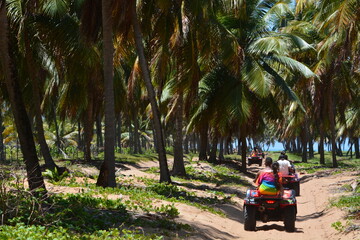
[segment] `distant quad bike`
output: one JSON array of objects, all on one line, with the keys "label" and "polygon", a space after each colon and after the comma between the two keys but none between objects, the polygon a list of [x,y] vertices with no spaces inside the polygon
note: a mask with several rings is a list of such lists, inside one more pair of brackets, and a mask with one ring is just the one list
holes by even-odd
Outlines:
[{"label": "distant quad bike", "polygon": [[283,221],[287,232],[295,232],[295,223],[297,211],[297,204],[294,190],[290,189],[285,189],[282,196],[274,196],[260,195],[259,190],[248,190],[246,196],[244,200],[244,229],[247,231],[256,231],[256,221],[260,220],[264,222],[273,221]]},{"label": "distant quad bike", "polygon": [[246,158],[248,159],[248,166],[249,166],[253,164],[258,164],[260,167],[262,164],[262,160],[264,159],[260,156],[252,156],[254,157],[250,157]]},{"label": "distant quad bike", "polygon": [[300,182],[299,178],[295,175],[283,175],[282,178],[282,184],[284,188],[293,189],[295,191],[295,195],[298,196],[300,196]]}]

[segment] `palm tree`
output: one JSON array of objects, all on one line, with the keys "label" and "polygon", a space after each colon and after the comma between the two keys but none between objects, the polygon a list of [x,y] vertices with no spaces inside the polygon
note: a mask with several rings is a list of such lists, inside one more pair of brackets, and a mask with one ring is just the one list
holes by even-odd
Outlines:
[{"label": "palm tree", "polygon": [[42,176],[38,158],[37,155],[30,122],[27,114],[20,89],[16,70],[9,53],[8,23],[6,11],[6,5],[4,0],[0,1],[0,30],[2,33],[0,37],[0,59],[2,59],[2,69],[3,69],[6,87],[9,97],[18,133],[26,168],[28,180],[30,190],[37,190],[41,188],[43,193],[46,193],[44,181]]},{"label": "palm tree", "polygon": [[112,9],[112,1],[106,0],[102,0],[102,16],[103,38],[103,53],[104,83],[105,107],[105,156],[104,161],[101,167],[100,172],[97,183],[98,186],[109,187],[116,187],[115,172],[115,115],[114,92],[114,88],[113,77],[114,73],[113,56],[114,51],[113,40],[113,31],[112,33],[113,24],[111,11]]},{"label": "palm tree", "polygon": [[166,155],[164,137],[162,132],[162,128],[159,109],[155,94],[154,88],[151,81],[150,73],[145,55],[143,43],[143,39],[141,30],[137,15],[136,8],[136,1],[132,0],[130,5],[131,13],[131,19],[134,32],[135,38],[136,49],[138,54],[140,67],[141,67],[143,78],[144,79],[149,99],[151,106],[153,117],[153,122],[155,130],[159,158],[160,170],[160,182],[165,182],[170,183],[171,181]]}]

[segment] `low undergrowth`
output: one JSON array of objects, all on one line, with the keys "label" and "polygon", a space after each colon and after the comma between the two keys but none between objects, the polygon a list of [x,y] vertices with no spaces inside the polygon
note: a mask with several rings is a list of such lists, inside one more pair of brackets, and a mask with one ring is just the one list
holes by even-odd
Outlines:
[{"label": "low undergrowth", "polygon": [[335,229],[341,232],[360,231],[360,227],[359,223],[360,219],[360,182],[358,179],[350,185],[348,183],[340,188],[349,193],[344,195],[337,199],[332,200],[331,206],[339,208],[347,212],[346,218],[346,222],[345,224],[340,221],[334,222],[332,225]]}]

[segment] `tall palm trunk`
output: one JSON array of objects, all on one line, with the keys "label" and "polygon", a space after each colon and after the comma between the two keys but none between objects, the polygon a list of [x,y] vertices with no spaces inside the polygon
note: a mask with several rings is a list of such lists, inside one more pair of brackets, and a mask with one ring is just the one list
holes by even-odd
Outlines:
[{"label": "tall palm trunk", "polygon": [[137,18],[136,7],[136,2],[137,1],[133,0],[133,4],[131,8],[132,14],[131,13],[132,22],[135,38],[136,47],[139,59],[140,66],[142,71],[143,78],[147,89],[148,95],[150,102],[153,115],[153,121],[155,132],[158,150],[160,170],[160,182],[166,182],[170,183],[171,181],[166,155],[164,141],[164,135],[163,137],[161,122],[159,108],[156,100],[154,88],[152,84],[149,70],[147,61],[145,57],[142,34],[139,23]]},{"label": "tall palm trunk", "polygon": [[5,147],[3,140],[3,138],[2,134],[5,128],[4,129],[3,123],[3,119],[1,109],[0,112],[0,162],[4,162],[6,160]]},{"label": "tall palm trunk", "polygon": [[319,148],[318,146],[320,157],[320,164],[325,164],[325,160],[324,145],[324,133],[322,129],[320,129],[320,135]]},{"label": "tall palm trunk", "polygon": [[217,148],[218,138],[216,134],[214,134],[211,145],[211,148],[209,156],[209,162],[214,163],[216,162]]},{"label": "tall palm trunk", "polygon": [[224,140],[225,139],[221,138],[219,144],[220,142],[219,155],[218,157],[220,162],[225,160],[224,155]]},{"label": "tall palm trunk", "polygon": [[96,116],[96,127],[97,143],[97,148],[99,149],[103,147],[104,146],[103,141],[102,131],[101,120],[101,114],[98,114],[97,118]]},{"label": "tall palm trunk", "polygon": [[360,158],[360,152],[359,143],[359,139],[358,137],[354,137],[353,136],[352,141],[354,145],[355,154],[355,158],[358,159]]},{"label": "tall palm trunk", "polygon": [[329,94],[328,93],[329,114],[330,124],[331,140],[332,150],[331,148],[332,154],[332,160],[333,164],[331,165],[335,168],[338,167],[336,156],[336,148],[337,150],[336,143],[336,138],[335,121],[335,117],[333,99],[333,94],[332,96],[333,90],[333,80],[330,79]]},{"label": "tall palm trunk", "polygon": [[55,168],[59,170],[58,166],[55,163],[50,153],[50,151],[45,138],[42,118],[40,98],[39,84],[38,77],[34,71],[34,67],[35,61],[33,60],[31,47],[30,44],[29,33],[25,30],[24,37],[25,35],[25,56],[29,73],[30,78],[32,83],[32,97],[33,106],[35,114],[35,121],[36,137],[40,146],[40,149],[45,161],[46,168],[54,170]]},{"label": "tall palm trunk", "polygon": [[241,136],[241,149],[242,155],[241,153],[242,159],[242,161],[241,170],[244,174],[245,173],[247,172],[247,143],[245,134],[242,133]]},{"label": "tall palm trunk", "polygon": [[174,149],[174,162],[172,171],[173,175],[178,176],[186,176],[186,174],[183,157],[183,135],[182,131],[183,127],[183,94],[179,92],[179,97],[176,108],[175,125]]},{"label": "tall palm trunk", "polygon": [[118,141],[117,142],[118,152],[121,153],[122,151],[121,141],[122,127],[122,113],[120,112],[118,116],[117,127],[117,134],[118,138],[117,136]]},{"label": "tall palm trunk", "polygon": [[114,49],[113,45],[112,20],[111,6],[113,1],[109,0],[102,0],[102,16],[103,38],[103,61],[104,79],[105,109],[105,149],[104,161],[101,167],[99,176],[97,182],[97,186],[110,187],[116,187],[115,170],[115,154],[114,150],[115,146],[115,119],[114,98],[113,67],[113,55]]},{"label": "tall palm trunk", "polygon": [[199,160],[207,160],[207,156],[208,140],[208,125],[207,123],[200,126],[200,143],[199,156]]},{"label": "tall palm trunk", "polygon": [[26,167],[28,182],[30,190],[34,190],[42,188],[43,193],[46,193],[44,181],[42,176],[38,158],[37,155],[30,122],[25,107],[22,97],[18,80],[16,76],[16,72],[15,68],[11,62],[8,46],[9,46],[8,35],[8,25],[6,12],[5,1],[3,0],[0,3],[0,56],[2,64],[2,68],[5,79],[5,83],[10,100],[12,110],[14,117],[22,152]]}]

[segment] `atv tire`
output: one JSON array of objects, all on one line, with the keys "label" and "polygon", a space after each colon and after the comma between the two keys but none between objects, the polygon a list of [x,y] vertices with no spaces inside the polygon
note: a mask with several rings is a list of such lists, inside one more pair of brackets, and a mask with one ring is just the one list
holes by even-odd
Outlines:
[{"label": "atv tire", "polygon": [[293,188],[295,192],[296,197],[297,196],[300,196],[300,182],[294,182],[293,184]]},{"label": "atv tire", "polygon": [[249,231],[255,231],[256,227],[256,209],[254,206],[250,206],[246,205],[245,207],[244,205],[244,230]]},{"label": "atv tire", "polygon": [[295,206],[289,206],[284,209],[284,220],[285,230],[288,232],[294,232],[295,230],[296,211],[296,210]]}]

